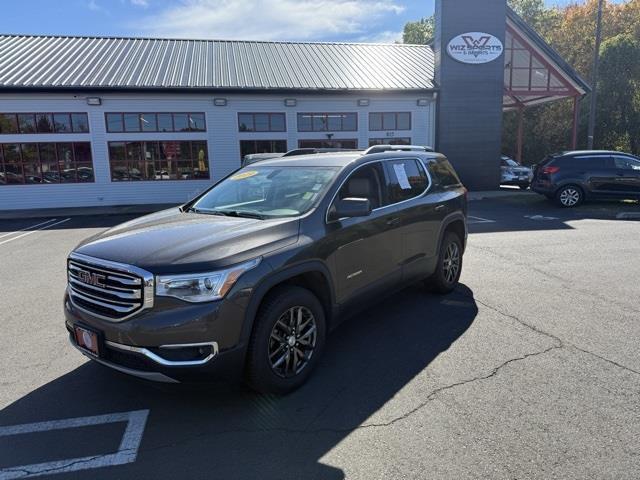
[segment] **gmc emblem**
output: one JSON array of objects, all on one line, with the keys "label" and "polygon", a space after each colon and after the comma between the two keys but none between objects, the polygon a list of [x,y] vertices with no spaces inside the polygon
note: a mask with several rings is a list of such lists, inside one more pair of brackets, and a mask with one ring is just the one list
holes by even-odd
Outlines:
[{"label": "gmc emblem", "polygon": [[80,281],[84,283],[98,287],[105,288],[106,286],[104,282],[107,276],[99,274],[90,272],[83,270],[79,270],[77,274]]}]

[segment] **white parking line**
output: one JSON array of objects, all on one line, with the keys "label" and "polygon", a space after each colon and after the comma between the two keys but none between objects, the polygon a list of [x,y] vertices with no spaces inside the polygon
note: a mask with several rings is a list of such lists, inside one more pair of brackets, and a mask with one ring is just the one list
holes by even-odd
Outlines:
[{"label": "white parking line", "polygon": [[0,427],[0,437],[98,425],[127,421],[127,425],[117,452],[108,454],[59,460],[49,462],[11,467],[0,468],[0,480],[9,480],[75,471],[126,464],[135,462],[148,416],[150,410],[137,410],[128,412],[35,423],[4,427]]},{"label": "white parking line", "polygon": [[[54,223],[50,223],[39,228],[32,230],[27,231],[24,233],[15,237],[0,242],[0,245],[2,245],[26,236],[36,232],[42,230],[64,223],[70,220],[72,218],[68,218],[61,220]],[[11,232],[14,233],[19,233],[17,232]],[[47,223],[46,221],[42,223]],[[52,219],[55,220],[57,219]]]},{"label": "white parking line", "polygon": [[56,220],[57,219],[53,218],[41,223],[24,228],[20,230],[16,231],[9,232],[2,235],[0,235],[0,238],[15,234],[22,232],[24,232],[36,227],[52,222]]},{"label": "white parking line", "polygon": [[495,220],[492,220],[474,216],[468,215],[468,224],[488,223],[495,223]]}]

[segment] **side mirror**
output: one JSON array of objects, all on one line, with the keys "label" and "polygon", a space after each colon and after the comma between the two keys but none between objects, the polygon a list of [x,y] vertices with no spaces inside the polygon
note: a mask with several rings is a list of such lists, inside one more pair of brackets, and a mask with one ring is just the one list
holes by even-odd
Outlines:
[{"label": "side mirror", "polygon": [[330,215],[330,220],[337,220],[341,218],[361,217],[365,217],[370,215],[372,211],[370,201],[365,198],[346,198],[344,199],[336,200],[333,210]]}]

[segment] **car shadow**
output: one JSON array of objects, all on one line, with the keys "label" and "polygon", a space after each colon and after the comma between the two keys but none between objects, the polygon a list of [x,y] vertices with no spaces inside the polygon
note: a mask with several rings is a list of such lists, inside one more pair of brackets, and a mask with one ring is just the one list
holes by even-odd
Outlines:
[{"label": "car shadow", "polygon": [[[427,294],[420,285],[409,287],[343,323],[330,335],[325,355],[308,383],[288,396],[262,396],[238,385],[186,385],[166,386],[139,381],[89,362],[37,389],[0,411],[0,425],[7,425],[147,409],[150,413],[136,462],[126,465],[91,470],[91,478],[303,478],[340,479],[346,476],[341,469],[323,463],[321,459],[353,432],[360,428],[419,374],[428,375],[429,364],[464,334],[474,321],[478,312],[472,290],[461,284],[454,293],[444,296]],[[74,474],[62,474],[57,477],[81,478],[89,472],[81,471]],[[376,424],[387,417],[388,411],[375,417]],[[74,445],[70,445],[68,457],[74,458]],[[30,454],[36,460],[40,452],[34,451]]]}]

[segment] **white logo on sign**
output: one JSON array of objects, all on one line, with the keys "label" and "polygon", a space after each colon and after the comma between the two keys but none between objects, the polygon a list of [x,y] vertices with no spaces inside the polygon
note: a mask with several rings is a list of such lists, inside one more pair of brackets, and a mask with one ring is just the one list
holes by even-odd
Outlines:
[{"label": "white logo on sign", "polygon": [[452,39],[447,46],[447,51],[452,58],[463,63],[474,64],[481,64],[490,62],[500,57],[503,52],[503,44],[498,38],[490,34],[481,32],[468,32],[457,36]]}]

